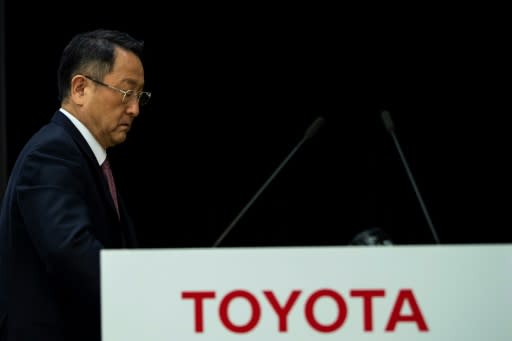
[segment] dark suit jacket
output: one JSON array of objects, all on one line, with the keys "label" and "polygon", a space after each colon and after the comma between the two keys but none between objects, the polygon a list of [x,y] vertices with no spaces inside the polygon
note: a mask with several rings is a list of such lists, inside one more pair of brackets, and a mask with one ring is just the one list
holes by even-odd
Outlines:
[{"label": "dark suit jacket", "polygon": [[65,115],[56,111],[51,121],[32,137],[21,152],[14,166],[2,203],[0,215],[0,335],[8,334],[8,340],[25,341],[100,340],[100,303],[99,250],[105,248],[136,247],[135,233],[121,197],[119,197],[120,220],[117,215],[105,178],[92,151],[82,136]]}]

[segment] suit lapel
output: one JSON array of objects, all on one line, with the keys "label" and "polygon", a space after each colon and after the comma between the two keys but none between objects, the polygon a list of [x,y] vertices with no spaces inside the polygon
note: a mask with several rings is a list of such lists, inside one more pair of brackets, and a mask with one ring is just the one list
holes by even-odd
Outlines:
[{"label": "suit lapel", "polygon": [[110,219],[112,222],[112,227],[122,235],[123,242],[123,246],[128,247],[136,247],[136,240],[133,225],[129,217],[122,199],[118,191],[117,190],[119,205],[119,217],[118,217],[114,202],[109,190],[107,181],[93,152],[87,142],[79,131],[66,116],[59,111],[57,111],[52,118],[52,122],[63,127],[68,132],[85,156],[90,167],[93,171],[97,180],[99,188],[101,188],[104,196],[109,204],[109,210]]}]

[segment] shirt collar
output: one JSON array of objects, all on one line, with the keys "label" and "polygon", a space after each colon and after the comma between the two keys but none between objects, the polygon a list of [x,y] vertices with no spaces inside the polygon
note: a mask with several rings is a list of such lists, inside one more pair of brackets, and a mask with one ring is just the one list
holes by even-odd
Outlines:
[{"label": "shirt collar", "polygon": [[96,158],[99,165],[103,163],[107,155],[106,151],[100,144],[85,125],[69,112],[62,108],[59,110],[68,118],[69,118],[73,125],[77,128],[88,144],[93,152]]}]

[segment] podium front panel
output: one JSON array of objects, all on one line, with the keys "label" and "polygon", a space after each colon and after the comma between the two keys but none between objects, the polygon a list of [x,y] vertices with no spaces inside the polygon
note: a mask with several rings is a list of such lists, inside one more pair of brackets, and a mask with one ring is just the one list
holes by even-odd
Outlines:
[{"label": "podium front panel", "polygon": [[468,341],[475,340],[512,341],[512,245],[426,245],[420,246],[281,247],[245,248],[102,250],[101,256],[102,333],[104,341],[235,340],[260,341],[395,340]]}]

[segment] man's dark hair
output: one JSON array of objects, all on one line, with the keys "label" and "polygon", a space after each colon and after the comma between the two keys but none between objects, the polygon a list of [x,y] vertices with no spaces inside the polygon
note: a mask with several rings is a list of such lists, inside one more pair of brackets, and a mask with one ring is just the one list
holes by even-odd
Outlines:
[{"label": "man's dark hair", "polygon": [[97,29],[93,31],[77,34],[72,39],[63,51],[58,70],[58,94],[61,101],[69,95],[71,79],[77,74],[85,74],[101,81],[105,75],[112,71],[115,60],[115,48],[118,47],[132,52],[142,59],[142,54],[144,46],[144,42],[136,39],[126,33],[114,30]]}]

